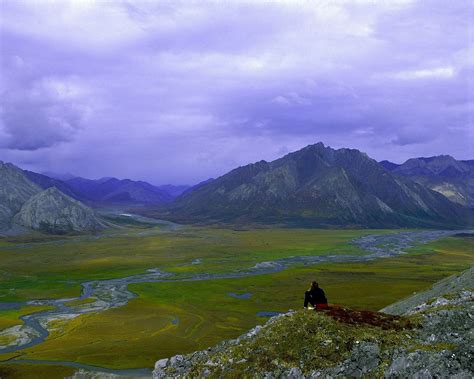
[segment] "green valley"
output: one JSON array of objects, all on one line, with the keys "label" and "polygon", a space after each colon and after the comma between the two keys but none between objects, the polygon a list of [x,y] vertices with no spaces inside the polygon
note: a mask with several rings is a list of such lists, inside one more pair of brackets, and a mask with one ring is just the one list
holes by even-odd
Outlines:
[{"label": "green valley", "polygon": [[[114,369],[152,368],[156,359],[206,348],[226,339],[235,338],[254,326],[265,322],[268,315],[302,307],[302,295],[311,280],[318,279],[332,303],[358,308],[377,310],[397,300],[428,287],[437,280],[471,266],[474,262],[474,241],[469,237],[449,236],[410,248],[408,254],[365,260],[370,253],[352,240],[368,235],[396,235],[407,230],[359,230],[261,229],[241,230],[195,227],[171,228],[165,224],[146,228],[131,227],[89,236],[3,238],[0,243],[0,305],[15,302],[24,304],[18,310],[0,310],[0,323],[3,329],[22,324],[20,316],[41,310],[38,305],[24,305],[29,300],[68,298],[74,317],[57,317],[48,324],[49,335],[41,342],[9,354],[0,355],[0,359],[22,360],[29,365],[34,363],[69,362]],[[82,283],[90,281],[104,281],[143,275],[148,270],[158,270],[166,275],[152,280],[130,282],[127,287],[133,296],[122,304],[99,311],[79,312],[98,300],[93,297],[79,298]],[[0,366],[0,372],[21,372],[23,365],[5,363]],[[355,261],[337,262],[338,258],[354,257]],[[315,264],[307,259],[320,257],[322,261]],[[251,271],[260,264],[266,271]],[[54,373],[58,366],[49,366]],[[387,248],[393,249],[388,238]]]}]

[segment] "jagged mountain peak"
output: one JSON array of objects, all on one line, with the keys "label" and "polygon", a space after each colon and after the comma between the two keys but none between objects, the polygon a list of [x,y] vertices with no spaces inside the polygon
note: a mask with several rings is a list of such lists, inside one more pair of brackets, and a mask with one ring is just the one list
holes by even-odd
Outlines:
[{"label": "jagged mountain peak", "polygon": [[366,154],[356,149],[334,149],[321,143],[317,143],[288,154],[271,162],[262,161],[235,169],[211,182],[183,194],[170,208],[166,215],[181,221],[217,222],[249,222],[278,223],[315,226],[343,225],[376,226],[414,226],[455,225],[466,222],[470,217],[459,207],[451,205],[449,201],[442,196],[412,182],[394,175]]},{"label": "jagged mountain peak", "polygon": [[329,164],[334,164],[336,159],[348,159],[367,160],[376,163],[376,161],[370,158],[367,154],[356,149],[348,148],[343,148],[335,149],[329,146],[324,145],[321,141],[307,146],[299,150],[292,152],[277,160],[276,161],[287,159],[312,159],[319,158]]}]

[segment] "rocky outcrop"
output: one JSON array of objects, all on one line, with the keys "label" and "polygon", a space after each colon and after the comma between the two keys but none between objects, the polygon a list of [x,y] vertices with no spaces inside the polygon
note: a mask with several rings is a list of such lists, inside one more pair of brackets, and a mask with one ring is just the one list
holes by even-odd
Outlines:
[{"label": "rocky outcrop", "polygon": [[206,350],[159,360],[156,364],[153,374],[154,378],[207,377],[312,378],[360,378],[364,377],[407,378],[472,378],[474,374],[474,292],[474,270],[471,268],[460,275],[446,279],[434,285],[430,290],[416,295],[384,309],[393,315],[380,312],[356,311],[335,307],[325,312],[317,313],[309,311],[290,312],[270,319],[265,325],[256,327],[246,334],[234,340],[227,341]]},{"label": "rocky outcrop", "polygon": [[52,187],[33,196],[24,203],[19,213],[14,216],[13,223],[29,228],[51,233],[61,234],[73,232],[78,232],[95,231],[104,228],[105,225],[98,219],[92,209],[60,192],[57,188]]},{"label": "rocky outcrop", "polygon": [[448,300],[442,300],[445,296],[449,298],[452,294],[462,294],[474,287],[474,267],[471,268],[463,272],[462,274],[449,277],[442,280],[436,283],[429,289],[420,293],[416,293],[409,297],[386,307],[381,310],[384,313],[396,315],[409,314],[421,311],[428,308],[432,308],[432,304],[436,304],[432,299],[438,299],[443,302]]},{"label": "rocky outcrop", "polygon": [[6,230],[11,228],[11,221],[14,215],[19,212],[23,204],[32,196],[41,192],[41,188],[36,185],[27,179],[21,170],[12,164],[0,162],[0,230]]}]

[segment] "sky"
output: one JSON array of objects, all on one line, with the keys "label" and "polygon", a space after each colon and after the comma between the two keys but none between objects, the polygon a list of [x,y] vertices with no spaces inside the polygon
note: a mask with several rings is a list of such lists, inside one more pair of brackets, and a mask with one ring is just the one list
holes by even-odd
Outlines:
[{"label": "sky", "polygon": [[71,173],[90,178],[109,176],[145,180],[155,184],[190,184],[221,175],[236,167],[263,159],[272,160],[320,140],[333,148],[357,148],[377,160],[387,159],[399,163],[411,157],[449,154],[458,159],[473,159],[474,115],[473,79],[474,75],[473,8],[471,0],[311,1],[66,1],[0,0],[0,159],[39,172]]}]

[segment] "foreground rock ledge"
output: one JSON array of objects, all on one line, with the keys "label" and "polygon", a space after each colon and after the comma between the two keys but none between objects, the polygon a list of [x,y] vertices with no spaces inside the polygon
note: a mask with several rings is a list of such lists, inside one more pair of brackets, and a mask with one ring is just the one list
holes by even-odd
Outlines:
[{"label": "foreground rock ledge", "polygon": [[447,377],[474,378],[473,352],[474,348],[474,269],[470,268],[460,275],[451,277],[437,283],[429,290],[387,307],[381,312],[356,311],[335,307],[324,313],[305,311],[291,312],[271,318],[264,326],[258,326],[235,340],[229,340],[209,349],[186,355],[180,355],[156,361],[153,378],[214,377],[312,378],[373,377],[400,378],[414,377],[419,378]]}]

